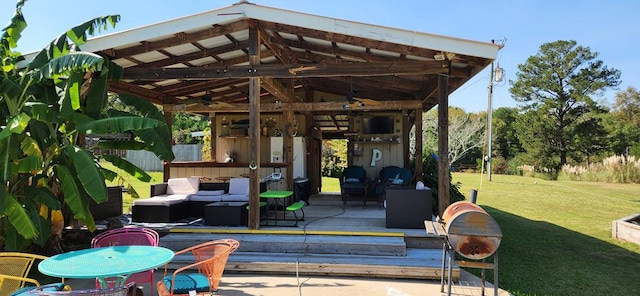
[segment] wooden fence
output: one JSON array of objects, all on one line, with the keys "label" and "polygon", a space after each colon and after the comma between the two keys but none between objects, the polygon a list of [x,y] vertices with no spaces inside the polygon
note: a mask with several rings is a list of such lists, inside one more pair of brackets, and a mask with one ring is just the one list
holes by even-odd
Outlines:
[{"label": "wooden fence", "polygon": [[[126,159],[143,170],[149,172],[163,171],[163,163],[156,155],[149,151],[129,150],[126,153]],[[172,150],[175,156],[174,161],[202,161],[202,149],[203,145],[199,144],[190,144],[188,145],[174,145]]]}]

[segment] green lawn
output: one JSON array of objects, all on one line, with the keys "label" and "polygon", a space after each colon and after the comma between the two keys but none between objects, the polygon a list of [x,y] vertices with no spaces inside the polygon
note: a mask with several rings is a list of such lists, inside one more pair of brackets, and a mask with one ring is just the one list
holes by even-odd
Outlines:
[{"label": "green lawn", "polygon": [[322,177],[322,192],[340,192],[340,187],[339,180],[338,178],[326,177]]},{"label": "green lawn", "polygon": [[640,290],[640,246],[630,243],[621,242],[611,238],[611,221],[636,213],[640,213],[640,184],[615,184],[567,181],[551,181],[515,176],[493,175],[490,183],[478,174],[454,173],[453,179],[462,183],[461,191],[468,196],[472,189],[478,189],[478,203],[497,220],[503,231],[503,237],[499,251],[500,286],[515,295],[637,295]]},{"label": "green lawn", "polygon": [[[147,172],[153,179],[149,182],[143,182],[136,179],[125,173],[120,173],[134,188],[141,198],[146,198],[150,197],[150,184],[161,183],[163,180],[163,172]],[[133,201],[133,199],[131,195],[127,193],[123,193],[123,212],[125,213],[129,212]],[[101,165],[106,168],[118,172],[118,169],[114,167],[109,163],[105,162],[102,162]],[[116,182],[107,182],[107,186],[118,186],[123,185],[122,182]]]}]

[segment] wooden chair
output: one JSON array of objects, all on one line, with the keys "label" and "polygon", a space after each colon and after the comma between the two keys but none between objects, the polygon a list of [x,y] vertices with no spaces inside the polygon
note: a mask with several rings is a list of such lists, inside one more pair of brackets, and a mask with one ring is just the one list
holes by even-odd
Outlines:
[{"label": "wooden chair", "polygon": [[28,283],[35,286],[40,286],[40,283],[36,280],[28,277],[30,271],[36,261],[40,261],[45,259],[48,257],[40,255],[27,253],[13,252],[0,252],[0,295],[8,295],[24,287]]},{"label": "wooden chair", "polygon": [[32,296],[36,295],[41,296],[107,296],[129,296],[136,295],[136,286],[135,282],[130,282],[122,286],[112,287],[101,289],[90,289],[74,290],[62,291],[48,290],[46,285],[32,289],[23,293],[14,296]]},{"label": "wooden chair", "polygon": [[[220,281],[229,255],[239,247],[239,241],[232,239],[219,239],[200,244],[175,252],[176,257],[192,254],[194,263],[183,266],[175,270],[172,274],[168,274],[167,265],[165,265],[165,274],[162,280],[157,282],[157,287],[158,295],[163,296],[175,296],[180,295],[188,296],[190,291],[195,291],[199,295],[211,295],[217,292]],[[197,273],[189,270],[197,269]]]},{"label": "wooden chair", "polygon": [[[139,227],[127,227],[123,228],[117,228],[108,230],[97,235],[91,240],[91,248],[121,245],[141,245],[158,246],[159,242],[159,234],[155,231],[151,229]],[[149,283],[151,287],[150,290],[152,296],[154,291],[154,269],[134,274],[127,279],[127,283],[131,282],[144,283]],[[108,280],[107,281],[111,287],[116,280]],[[100,282],[96,279],[96,288],[100,288]]]}]

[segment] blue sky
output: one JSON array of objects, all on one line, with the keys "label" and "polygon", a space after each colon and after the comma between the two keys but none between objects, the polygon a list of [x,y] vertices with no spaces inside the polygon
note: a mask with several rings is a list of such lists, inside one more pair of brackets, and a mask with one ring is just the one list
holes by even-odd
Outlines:
[{"label": "blue sky", "polygon": [[[640,88],[640,20],[640,1],[616,0],[553,1],[535,0],[512,1],[508,0],[468,0],[446,1],[413,0],[395,1],[333,0],[313,1],[271,0],[250,0],[252,3],[318,15],[367,23],[487,42],[506,39],[504,48],[500,51],[497,61],[505,71],[506,80],[514,80],[518,64],[524,63],[528,57],[536,54],[541,44],[558,40],[573,40],[599,54],[598,58],[608,67],[620,70],[622,75],[621,91],[628,86]],[[170,0],[118,0],[102,1],[80,0],[28,0],[23,11],[29,24],[19,44],[18,50],[24,53],[40,49],[52,39],[69,28],[95,17],[112,14],[121,14],[121,21],[117,27],[106,32],[111,33],[185,16],[234,4],[237,0],[182,1]],[[464,85],[450,96],[450,105],[460,107],[469,112],[487,110],[489,71],[488,67]],[[517,106],[508,91],[510,84],[506,81],[494,87],[493,108]],[[14,12],[16,2],[12,0],[2,0],[0,4],[0,21],[7,23]],[[610,90],[601,99],[611,103],[617,90]]]}]

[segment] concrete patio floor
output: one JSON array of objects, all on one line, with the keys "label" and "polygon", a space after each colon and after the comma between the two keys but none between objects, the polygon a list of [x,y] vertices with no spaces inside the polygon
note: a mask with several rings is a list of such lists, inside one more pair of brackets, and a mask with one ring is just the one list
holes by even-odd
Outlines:
[{"label": "concrete patio floor", "polygon": [[[440,292],[440,281],[432,280],[397,280],[354,277],[312,277],[306,276],[302,277],[274,275],[230,273],[224,274],[217,295],[240,296],[259,296],[263,295],[292,296],[322,296],[326,295],[339,296],[354,296],[358,295],[377,296],[403,296],[446,295],[446,284],[444,292]],[[452,286],[452,295],[476,296],[481,295],[480,279],[464,271],[461,275],[461,281]],[[81,289],[94,288],[95,281],[90,279],[69,279],[65,282],[75,289]],[[149,284],[141,284],[144,295],[151,295]],[[484,295],[494,295],[492,284],[488,283]],[[156,280],[161,280],[164,271],[158,270],[155,274]],[[505,296],[511,294],[499,288],[498,295]]]}]

